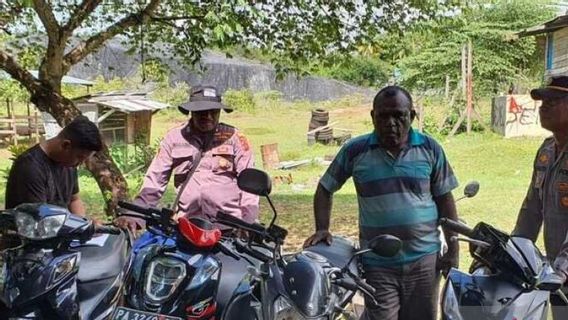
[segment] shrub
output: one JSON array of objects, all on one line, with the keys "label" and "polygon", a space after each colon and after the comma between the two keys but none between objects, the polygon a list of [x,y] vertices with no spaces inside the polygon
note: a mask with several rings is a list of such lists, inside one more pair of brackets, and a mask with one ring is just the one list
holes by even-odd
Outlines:
[{"label": "shrub", "polygon": [[253,93],[249,88],[244,90],[229,90],[224,93],[223,100],[224,104],[240,112],[254,113],[255,109],[256,109],[256,105]]}]

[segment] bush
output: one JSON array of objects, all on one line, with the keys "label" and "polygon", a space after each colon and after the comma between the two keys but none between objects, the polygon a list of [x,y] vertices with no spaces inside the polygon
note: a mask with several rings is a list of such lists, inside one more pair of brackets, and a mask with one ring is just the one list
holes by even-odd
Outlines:
[{"label": "bush", "polygon": [[152,144],[146,144],[144,135],[139,135],[134,145],[118,144],[113,144],[109,149],[112,157],[122,172],[126,173],[137,168],[139,172],[145,172],[153,159],[158,149],[159,141],[157,141]]},{"label": "bush", "polygon": [[8,146],[7,150],[9,151],[11,155],[10,160],[14,161],[15,159],[23,153],[30,148],[30,146],[26,144],[20,144],[18,145],[12,145]]},{"label": "bush", "polygon": [[275,90],[269,90],[271,91],[267,91],[256,93],[254,97],[258,100],[262,100],[266,101],[275,102],[281,101],[283,97],[283,93],[279,91]]},{"label": "bush", "polygon": [[319,74],[336,79],[345,81],[357,85],[369,87],[380,87],[387,83],[391,73],[392,67],[377,57],[365,56],[355,56],[347,61],[340,64],[335,64],[329,67],[320,67]]},{"label": "bush", "polygon": [[229,90],[224,93],[223,100],[224,104],[240,112],[254,113],[255,109],[256,109],[256,105],[253,93],[249,88],[244,90]]}]

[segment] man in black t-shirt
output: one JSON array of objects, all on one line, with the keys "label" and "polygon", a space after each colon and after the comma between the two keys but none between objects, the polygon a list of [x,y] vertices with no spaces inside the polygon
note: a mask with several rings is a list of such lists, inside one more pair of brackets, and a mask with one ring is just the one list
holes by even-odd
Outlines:
[{"label": "man in black t-shirt", "polygon": [[7,210],[23,203],[48,203],[68,208],[72,213],[83,216],[85,215],[85,208],[79,196],[79,191],[77,171],[77,167],[96,152],[101,150],[103,145],[99,131],[95,124],[83,116],[79,116],[70,123],[55,137],[32,147],[16,158],[11,168],[7,182],[5,204]]}]

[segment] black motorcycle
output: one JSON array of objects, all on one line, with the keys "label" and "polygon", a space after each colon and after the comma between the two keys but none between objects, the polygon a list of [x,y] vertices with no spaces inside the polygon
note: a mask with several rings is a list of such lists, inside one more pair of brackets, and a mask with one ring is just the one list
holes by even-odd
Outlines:
[{"label": "black motorcycle", "polygon": [[562,278],[556,274],[546,259],[531,240],[519,237],[511,236],[485,223],[481,222],[472,229],[463,223],[445,219],[441,219],[441,224],[445,227],[467,237],[454,239],[470,242],[470,253],[474,260],[469,274],[456,269],[450,269],[442,295],[442,319],[447,320],[477,320],[481,319],[508,320],[522,319],[527,320],[541,320],[547,318],[550,294],[554,292],[568,302],[560,289],[562,285]]},{"label": "black motorcycle", "polygon": [[246,274],[247,267],[255,262],[248,259],[243,259],[224,244],[224,236],[220,230],[207,220],[197,217],[173,219],[174,213],[171,209],[144,208],[130,203],[120,202],[119,206],[126,210],[122,215],[139,217],[145,219],[148,231],[141,236],[134,245],[132,270],[127,280],[125,306],[118,308],[114,314],[113,319],[127,320],[132,319],[218,319],[236,287]]},{"label": "black motorcycle", "polygon": [[355,258],[370,251],[383,256],[393,256],[399,252],[402,244],[399,238],[387,235],[379,236],[371,241],[368,249],[358,251],[346,240],[336,237],[331,246],[321,244],[292,255],[283,255],[281,249],[288,232],[283,228],[275,224],[277,213],[268,195],[271,190],[271,181],[266,173],[255,169],[246,169],[241,172],[237,181],[241,190],[266,197],[274,213],[273,219],[268,226],[246,223],[229,215],[218,213],[216,222],[235,228],[247,231],[249,235],[248,241],[232,239],[235,249],[244,257],[252,257],[263,262],[260,266],[249,268],[248,276],[243,279],[222,316],[222,319],[298,319],[336,319],[346,312],[345,308],[358,289],[373,299],[374,288],[363,281],[359,276]]},{"label": "black motorcycle", "polygon": [[125,275],[129,267],[130,241],[128,235],[119,229],[108,226],[95,225],[91,220],[74,215],[64,208],[46,204],[23,204],[13,209],[0,212],[0,230],[4,246],[8,242],[16,242],[16,246],[1,251],[0,299],[2,304],[0,311],[3,319],[108,319],[111,315],[120,299]]}]

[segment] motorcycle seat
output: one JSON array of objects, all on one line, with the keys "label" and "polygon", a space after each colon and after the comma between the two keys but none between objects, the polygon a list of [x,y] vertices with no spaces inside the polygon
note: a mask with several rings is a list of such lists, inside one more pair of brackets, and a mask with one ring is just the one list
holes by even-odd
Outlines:
[{"label": "motorcycle seat", "polygon": [[92,245],[82,245],[76,248],[81,252],[81,259],[78,274],[78,282],[86,282],[114,277],[116,277],[122,270],[127,258],[127,240],[125,235],[122,231],[119,235],[114,235],[110,234],[102,246]]},{"label": "motorcycle seat", "polygon": [[[346,239],[342,237],[334,236],[333,239],[332,244],[328,246],[327,244],[323,243],[319,243],[314,246],[308,247],[303,250],[316,253],[325,257],[331,265],[335,267],[342,268],[346,265],[349,260],[356,251],[356,249],[352,243]],[[350,264],[349,268],[351,272],[357,274],[357,259],[354,259]]]}]

